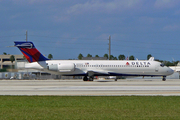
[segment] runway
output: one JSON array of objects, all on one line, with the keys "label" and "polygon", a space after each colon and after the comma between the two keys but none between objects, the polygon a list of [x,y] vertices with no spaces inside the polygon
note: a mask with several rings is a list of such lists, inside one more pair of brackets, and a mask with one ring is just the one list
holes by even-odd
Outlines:
[{"label": "runway", "polygon": [[116,81],[110,80],[96,80],[92,82],[87,81],[85,82],[81,80],[0,80],[0,95],[49,95],[70,96],[130,96],[135,95],[144,96],[158,96],[156,95],[165,96],[180,96],[180,79],[176,80],[172,79],[172,80],[162,81],[159,79],[155,80],[157,79],[149,80],[151,79],[143,80],[145,79],[136,80],[131,79],[127,80],[120,80]]}]

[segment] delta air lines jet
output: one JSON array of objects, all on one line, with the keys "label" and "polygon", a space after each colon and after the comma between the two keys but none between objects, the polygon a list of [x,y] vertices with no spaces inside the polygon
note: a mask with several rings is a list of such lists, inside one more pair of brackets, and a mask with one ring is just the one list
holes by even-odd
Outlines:
[{"label": "delta air lines jet", "polygon": [[[14,46],[18,47],[29,62],[29,63],[25,65],[25,68],[42,70],[53,74],[58,74],[64,76],[84,76],[83,80],[86,81],[93,81],[94,77],[95,76],[152,76],[150,77],[157,76],[162,76],[162,80],[164,81],[166,80],[166,76],[173,74],[174,71],[168,67],[164,66],[165,65],[159,62],[153,60],[155,59],[152,57],[148,60],[52,60],[48,59],[41,54],[35,47],[33,43],[34,42],[24,42],[14,41],[15,45]],[[115,80],[117,80],[117,77],[116,78]]]}]

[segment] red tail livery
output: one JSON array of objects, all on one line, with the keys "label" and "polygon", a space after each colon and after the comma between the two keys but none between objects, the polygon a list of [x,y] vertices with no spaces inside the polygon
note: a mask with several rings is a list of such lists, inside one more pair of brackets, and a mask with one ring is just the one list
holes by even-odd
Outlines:
[{"label": "red tail livery", "polygon": [[22,42],[16,41],[14,42],[16,47],[18,47],[26,58],[30,63],[32,62],[36,62],[41,61],[50,60],[48,59],[41,54],[35,47],[33,43],[29,41],[27,42]]}]

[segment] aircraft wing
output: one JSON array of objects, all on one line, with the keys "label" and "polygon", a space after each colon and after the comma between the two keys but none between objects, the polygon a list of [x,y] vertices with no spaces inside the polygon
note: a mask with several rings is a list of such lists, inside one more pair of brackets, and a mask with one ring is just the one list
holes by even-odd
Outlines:
[{"label": "aircraft wing", "polygon": [[105,71],[88,71],[87,70],[88,76],[97,76],[102,75],[100,76],[105,76],[109,75],[109,73]]}]

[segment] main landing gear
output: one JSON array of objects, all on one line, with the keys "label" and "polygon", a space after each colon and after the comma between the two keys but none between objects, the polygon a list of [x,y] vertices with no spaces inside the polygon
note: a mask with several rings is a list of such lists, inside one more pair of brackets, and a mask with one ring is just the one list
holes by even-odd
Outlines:
[{"label": "main landing gear", "polygon": [[86,76],[84,76],[83,81],[93,81],[94,79],[94,72],[92,71],[88,71]]},{"label": "main landing gear", "polygon": [[166,81],[166,76],[163,76],[162,79],[162,81]]},{"label": "main landing gear", "polygon": [[86,76],[84,76],[83,81],[93,81],[94,80],[94,76],[89,76],[89,78]]}]

